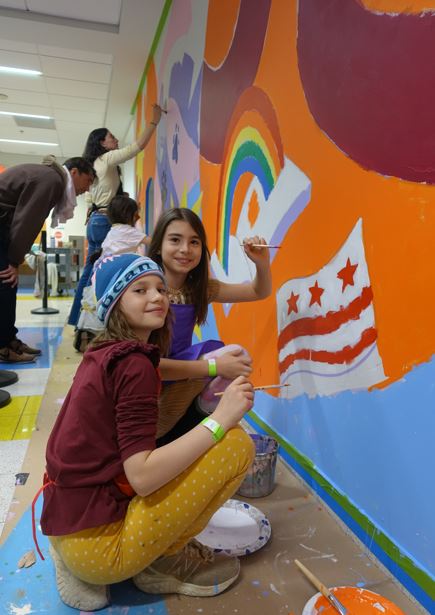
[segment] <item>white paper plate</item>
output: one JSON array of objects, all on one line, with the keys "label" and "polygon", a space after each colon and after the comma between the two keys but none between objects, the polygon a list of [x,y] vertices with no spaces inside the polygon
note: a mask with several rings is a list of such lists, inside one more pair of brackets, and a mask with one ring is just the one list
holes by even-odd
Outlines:
[{"label": "white paper plate", "polygon": [[[403,613],[399,608],[384,597],[376,593],[364,588],[351,588],[357,593],[361,592],[363,594],[371,601],[372,605],[366,605],[367,613],[391,615],[404,615]],[[302,615],[320,615],[322,608],[319,612],[315,607],[316,602],[321,597],[321,593],[317,593],[307,602],[303,610]],[[331,587],[330,590],[334,592],[341,589],[348,589],[347,587],[343,587]],[[336,598],[340,599],[339,591]]]},{"label": "white paper plate", "polygon": [[204,530],[196,536],[197,540],[219,553],[223,552],[230,555],[247,555],[259,549],[267,543],[271,534],[271,526],[265,515],[257,508],[240,500],[230,499],[215,513]]}]

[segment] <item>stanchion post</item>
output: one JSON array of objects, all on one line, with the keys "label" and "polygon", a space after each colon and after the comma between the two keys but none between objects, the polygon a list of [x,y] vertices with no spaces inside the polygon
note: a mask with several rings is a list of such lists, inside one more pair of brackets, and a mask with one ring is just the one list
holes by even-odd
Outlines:
[{"label": "stanchion post", "polygon": [[54,308],[48,307],[48,277],[47,273],[48,269],[47,264],[48,259],[47,250],[46,232],[44,229],[41,233],[41,249],[45,256],[44,259],[44,283],[42,299],[42,307],[31,310],[31,314],[41,314],[43,315],[56,314],[60,311]]}]

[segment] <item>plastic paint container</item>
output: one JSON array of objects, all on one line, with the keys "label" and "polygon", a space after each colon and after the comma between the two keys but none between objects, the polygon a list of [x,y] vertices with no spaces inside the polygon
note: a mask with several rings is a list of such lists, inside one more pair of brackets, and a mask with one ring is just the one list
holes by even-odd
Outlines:
[{"label": "plastic paint container", "polygon": [[254,460],[237,493],[245,497],[264,497],[271,493],[275,485],[275,472],[277,459],[278,443],[273,437],[262,435],[250,434],[254,444],[256,452]]},{"label": "plastic paint container", "polygon": [[[362,588],[352,587],[338,587],[336,588],[331,588],[334,594],[338,599],[347,609],[349,614],[354,615],[406,615],[403,611],[389,600],[378,594]],[[310,599],[304,608],[302,615],[337,615],[337,612],[325,597],[318,593]]]}]

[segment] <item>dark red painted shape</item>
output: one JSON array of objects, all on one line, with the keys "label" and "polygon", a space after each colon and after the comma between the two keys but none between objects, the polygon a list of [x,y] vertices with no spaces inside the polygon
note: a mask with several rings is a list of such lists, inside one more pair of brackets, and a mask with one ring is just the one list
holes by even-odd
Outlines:
[{"label": "dark red painted shape", "polygon": [[339,148],[364,167],[385,175],[390,175],[417,182],[435,183],[435,81],[433,77],[435,54],[435,14],[401,15],[376,14],[367,10],[356,0],[299,0],[298,31],[297,49],[300,73],[309,108],[318,125]]}]

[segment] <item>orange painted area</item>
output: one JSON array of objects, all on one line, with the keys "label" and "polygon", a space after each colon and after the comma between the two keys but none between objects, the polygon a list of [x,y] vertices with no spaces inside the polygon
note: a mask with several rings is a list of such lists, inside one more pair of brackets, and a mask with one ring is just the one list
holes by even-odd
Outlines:
[{"label": "orange painted area", "polygon": [[[406,615],[396,605],[384,597],[364,589],[349,587],[333,588],[334,594],[337,598],[348,610],[353,615],[380,615],[381,612],[384,615]],[[336,615],[337,611],[328,601],[324,596],[318,598],[315,604],[313,615],[320,612],[324,615]]]},{"label": "orange painted area", "polygon": [[[435,186],[412,183],[366,171],[341,152],[316,125],[309,111],[299,77],[296,49],[297,32],[295,3],[272,2],[267,37],[255,85],[267,92],[277,115],[285,154],[308,176],[312,184],[311,202],[287,234],[273,264],[273,280],[274,292],[288,279],[312,275],[336,254],[360,216],[363,220],[363,237],[374,300],[374,308],[378,338],[377,343],[387,377],[391,382],[400,378],[415,365],[429,360],[435,352],[435,329],[428,325],[428,310],[435,300],[432,247],[435,230]],[[264,307],[251,304],[244,312],[264,313]],[[291,41],[283,53],[282,40]],[[233,330],[238,330],[238,322],[234,321]],[[259,346],[258,357],[264,354]],[[269,318],[275,318],[272,310]]]},{"label": "orange painted area", "polygon": [[[336,254],[361,217],[365,253],[372,292],[378,348],[387,378],[379,387],[398,380],[415,366],[428,361],[435,353],[435,328],[431,324],[431,309],[435,302],[435,288],[433,268],[433,239],[435,235],[435,186],[409,182],[367,171],[343,153],[320,129],[311,115],[300,79],[297,55],[297,2],[271,1],[268,26],[261,59],[254,82],[240,97],[228,122],[223,157],[219,163],[211,163],[200,155],[200,184],[202,195],[202,215],[211,252],[217,248],[219,239],[220,210],[225,193],[225,183],[237,137],[242,129],[249,126],[256,128],[263,138],[279,174],[285,155],[307,176],[311,183],[311,196],[309,204],[286,234],[272,264],[273,286],[271,297],[264,301],[234,305],[227,316],[221,304],[213,304],[219,332],[225,343],[241,343],[253,355],[255,368],[253,382],[257,385],[279,381],[277,339],[276,292],[288,280],[312,275],[326,265]],[[206,35],[205,61],[213,67],[219,66],[226,57],[237,20],[240,0],[210,0]],[[435,0],[359,0],[368,10],[404,12],[415,12],[435,7]],[[151,143],[137,165],[142,203],[149,177],[155,177],[155,144]],[[230,231],[234,233],[251,177],[247,172],[238,182],[232,204]],[[150,105],[156,99],[157,89],[153,65],[147,80],[145,96]],[[248,219],[255,220],[255,198]],[[138,125],[144,122],[138,110]]]},{"label": "orange painted area", "polygon": [[220,65],[224,60],[231,46],[233,38],[234,30],[236,26],[240,7],[240,0],[225,0],[225,3],[220,0],[209,0],[208,5],[208,16],[207,35],[204,56],[205,62],[214,68]]},{"label": "orange painted area", "polygon": [[384,12],[413,14],[435,9],[435,2],[432,0],[360,0],[360,3],[368,9],[373,11]]},{"label": "orange painted area", "polygon": [[242,208],[244,199],[247,191],[254,177],[253,173],[245,173],[239,180],[234,193],[233,204],[232,202],[233,214],[231,220],[230,229],[230,233],[234,236],[236,233],[237,222]]}]

